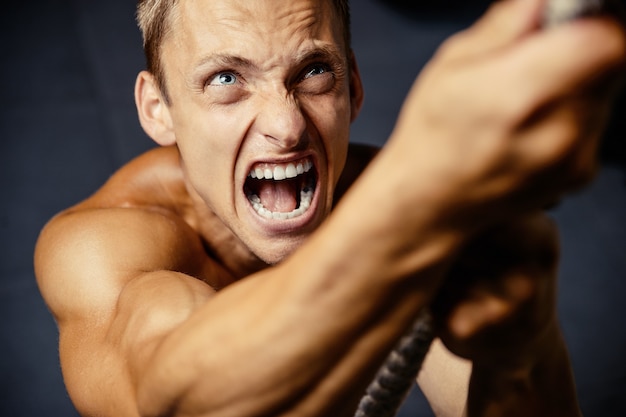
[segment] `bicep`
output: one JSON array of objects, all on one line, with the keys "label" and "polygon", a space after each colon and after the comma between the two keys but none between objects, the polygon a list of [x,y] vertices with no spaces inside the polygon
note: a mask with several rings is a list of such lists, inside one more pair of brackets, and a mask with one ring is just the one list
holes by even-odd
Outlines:
[{"label": "bicep", "polygon": [[162,340],[188,318],[193,311],[211,296],[212,291],[208,285],[184,274],[168,271],[158,271],[140,275],[128,282],[120,294],[119,299],[110,315],[105,319],[90,316],[88,312],[80,319],[62,321],[60,327],[60,355],[65,382],[71,397],[77,408],[88,415],[136,415],[137,407],[135,394],[141,374],[145,372],[156,348]]},{"label": "bicep", "polygon": [[38,284],[43,297],[58,321],[71,320],[93,313],[102,317],[112,313],[125,286],[141,274],[159,271],[179,271],[193,276],[200,275],[206,262],[206,255],[198,238],[181,219],[144,210],[116,208],[117,209],[84,210],[58,216],[46,225],[37,242],[35,253],[35,270]]},{"label": "bicep", "polygon": [[129,360],[129,370],[134,379],[144,372],[155,349],[164,338],[185,321],[201,306],[213,296],[214,290],[204,283],[197,279],[181,273],[170,271],[158,271],[140,275],[127,284],[120,295],[110,326],[107,332],[107,342],[116,346],[119,351]]},{"label": "bicep", "polygon": [[[155,346],[212,295],[213,291],[207,284],[186,274],[172,271],[191,269],[181,256],[171,252],[171,245],[165,250],[153,242],[174,241],[167,231],[175,230],[168,221],[145,222],[145,218],[130,211],[105,213],[85,213],[61,217],[51,222],[43,231],[36,248],[35,263],[37,279],[41,293],[59,326],[61,365],[66,386],[75,405],[85,415],[137,415],[135,395],[137,374],[145,367]],[[191,242],[184,250],[196,256]],[[149,233],[158,233],[161,239],[156,239]]]}]

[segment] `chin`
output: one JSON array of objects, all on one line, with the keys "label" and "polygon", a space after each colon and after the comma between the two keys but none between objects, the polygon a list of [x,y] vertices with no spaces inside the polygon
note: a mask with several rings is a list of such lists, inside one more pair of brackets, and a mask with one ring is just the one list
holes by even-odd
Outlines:
[{"label": "chin", "polygon": [[258,248],[253,251],[256,255],[259,258],[268,265],[275,265],[283,261],[296,251],[303,244],[307,237],[301,237],[299,238],[292,238],[287,240],[283,240],[269,244],[264,244],[262,248]]}]

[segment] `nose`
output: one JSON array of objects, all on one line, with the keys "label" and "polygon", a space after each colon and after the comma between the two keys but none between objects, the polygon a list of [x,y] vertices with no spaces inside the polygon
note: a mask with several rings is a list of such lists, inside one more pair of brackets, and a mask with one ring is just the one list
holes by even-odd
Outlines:
[{"label": "nose", "polygon": [[269,141],[280,148],[287,149],[294,149],[302,142],[306,126],[306,121],[301,109],[295,97],[283,91],[266,96],[259,114],[256,121],[259,132]]}]

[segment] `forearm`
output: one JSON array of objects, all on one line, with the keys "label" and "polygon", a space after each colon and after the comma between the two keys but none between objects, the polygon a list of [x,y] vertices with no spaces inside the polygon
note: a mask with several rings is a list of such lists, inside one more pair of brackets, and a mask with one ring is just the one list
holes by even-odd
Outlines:
[{"label": "forearm", "polygon": [[418,228],[403,241],[391,228],[400,220],[397,216],[385,216],[390,222],[381,221],[381,216],[373,216],[370,222],[355,219],[351,207],[360,206],[360,193],[344,199],[345,205],[298,251],[283,263],[247,278],[222,290],[163,340],[140,378],[139,400],[146,415],[158,415],[159,410],[170,410],[173,403],[184,415],[239,415],[258,414],[260,409],[275,415],[291,410],[306,411],[307,415],[340,415],[343,407],[354,406],[388,351],[424,305],[428,303],[443,275],[449,258],[454,254],[455,246],[444,232],[438,233],[424,225],[422,234],[430,236],[408,249],[407,242],[420,235]]},{"label": "forearm", "polygon": [[[252,277],[258,284],[236,285],[226,289],[191,316],[188,320],[163,340],[141,374],[138,385],[140,408],[147,415],[159,415],[165,410],[175,410],[174,415],[255,415],[261,410],[273,415],[291,412],[310,415],[345,415],[339,410],[347,406],[354,406],[389,349],[418,308],[424,303],[422,294],[416,291],[388,291],[384,294],[394,306],[382,306],[373,295],[369,301],[361,296],[361,300],[347,299],[341,308],[334,306],[335,302],[322,296],[312,297],[304,304],[290,288],[279,289],[270,298],[271,276]],[[226,304],[238,306],[239,311],[225,314]],[[376,292],[381,289],[373,287],[371,291]]]},{"label": "forearm", "polygon": [[566,347],[559,331],[555,329],[550,336],[551,342],[547,343],[542,354],[532,366],[513,368],[509,370],[500,370],[474,363],[470,384],[467,411],[467,417],[531,416],[562,417],[581,417],[577,400],[574,379]]}]

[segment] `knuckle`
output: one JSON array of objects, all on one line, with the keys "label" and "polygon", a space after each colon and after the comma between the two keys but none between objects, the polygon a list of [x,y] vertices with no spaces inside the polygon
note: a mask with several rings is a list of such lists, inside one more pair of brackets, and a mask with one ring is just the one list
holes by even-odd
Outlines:
[{"label": "knuckle", "polygon": [[510,278],[507,284],[507,292],[510,298],[510,303],[517,309],[528,304],[538,296],[539,290],[539,284],[536,278],[529,274],[520,274]]},{"label": "knuckle", "polygon": [[467,38],[470,29],[454,33],[441,43],[434,56],[434,61],[446,61],[454,59],[467,54]]}]

